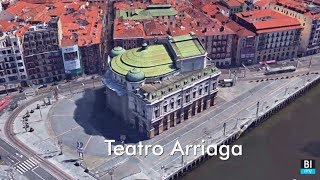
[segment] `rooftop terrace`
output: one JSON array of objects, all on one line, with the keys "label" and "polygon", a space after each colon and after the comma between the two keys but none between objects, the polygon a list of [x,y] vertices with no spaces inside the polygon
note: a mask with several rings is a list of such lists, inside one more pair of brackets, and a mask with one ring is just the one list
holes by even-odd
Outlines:
[{"label": "rooftop terrace", "polygon": [[177,56],[181,58],[185,58],[190,57],[204,55],[206,51],[197,38],[193,37],[189,34],[186,35],[178,36],[172,38],[171,43],[172,46]]},{"label": "rooftop terrace", "polygon": [[116,18],[120,18],[121,17],[126,20],[135,20],[152,19],[153,17],[166,16],[174,16],[178,14],[178,13],[175,9],[170,6],[172,5],[150,5],[145,9],[140,9],[142,8],[123,10],[117,10],[116,13]]}]

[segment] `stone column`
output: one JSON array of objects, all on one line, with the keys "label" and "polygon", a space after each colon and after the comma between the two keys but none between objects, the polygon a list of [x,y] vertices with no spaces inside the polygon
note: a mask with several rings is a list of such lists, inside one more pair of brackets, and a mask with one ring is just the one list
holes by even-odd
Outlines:
[{"label": "stone column", "polygon": [[159,124],[159,133],[160,135],[163,131],[163,120],[161,120],[161,122]]},{"label": "stone column", "polygon": [[165,119],[167,121],[167,125],[166,129],[167,131],[170,127],[170,114],[166,116]]},{"label": "stone column", "polygon": [[188,119],[192,117],[192,110],[193,106],[192,103],[189,107],[188,112]]},{"label": "stone column", "polygon": [[174,121],[173,125],[176,126],[177,122],[177,111],[175,111],[174,114]]},{"label": "stone column", "polygon": [[201,113],[204,109],[204,102],[203,98],[201,98],[201,102],[200,107]]},{"label": "stone column", "polygon": [[198,108],[198,101],[199,100],[195,101],[194,105],[195,109],[195,116],[197,114]]},{"label": "stone column", "polygon": [[209,95],[207,101],[206,99],[207,103],[207,109],[210,108],[211,104],[210,106],[210,97]]},{"label": "stone column", "polygon": [[151,129],[148,134],[149,139],[150,138],[153,138],[154,136],[154,128],[151,128]]}]

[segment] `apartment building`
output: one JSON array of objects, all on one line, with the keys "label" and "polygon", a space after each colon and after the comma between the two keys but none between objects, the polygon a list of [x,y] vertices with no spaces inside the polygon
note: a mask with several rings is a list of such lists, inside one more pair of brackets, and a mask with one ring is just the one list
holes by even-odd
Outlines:
[{"label": "apartment building", "polygon": [[218,12],[215,16],[217,20],[218,20],[225,26],[231,29],[235,34],[233,41],[233,45],[234,49],[232,51],[232,64],[239,66],[243,65],[241,64],[248,65],[255,63],[256,45],[257,37],[255,33],[249,30],[230,19],[226,16]]},{"label": "apartment building", "polygon": [[298,20],[269,9],[260,10],[236,13],[234,19],[238,23],[256,34],[256,51],[254,64],[261,61],[272,60],[277,60],[291,59],[296,57],[299,45],[299,41],[301,32],[303,28]]},{"label": "apartment building", "polygon": [[303,28],[300,37],[300,43],[298,52],[299,56],[312,55],[320,52],[320,9],[316,2],[301,1],[289,0],[281,0],[271,4],[269,8],[287,16],[293,17],[298,20]]},{"label": "apartment building", "polygon": [[49,24],[40,24],[29,27],[27,31],[23,34],[23,51],[27,70],[29,78],[31,83],[36,84],[50,83],[54,81],[58,81],[65,78],[63,61],[60,50],[58,42],[57,19],[53,19]]},{"label": "apartment building", "polygon": [[1,35],[0,40],[0,84],[22,83],[21,84],[21,86],[26,86],[28,81],[27,71],[26,70],[24,62],[24,58],[22,52],[23,52],[22,48],[21,43],[18,37],[16,36],[11,32],[2,32],[1,30],[0,35]]}]

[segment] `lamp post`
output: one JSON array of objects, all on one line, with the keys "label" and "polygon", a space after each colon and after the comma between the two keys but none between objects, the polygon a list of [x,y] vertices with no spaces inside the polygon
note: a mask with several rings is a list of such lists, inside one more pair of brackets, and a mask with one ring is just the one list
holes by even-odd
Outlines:
[{"label": "lamp post", "polygon": [[111,169],[107,172],[110,176],[110,180],[113,180],[113,175],[114,171],[115,170]]},{"label": "lamp post", "polygon": [[94,80],[95,80],[95,76],[92,76],[93,84],[93,89],[95,87]]},{"label": "lamp post", "polygon": [[41,120],[43,120],[41,109],[41,107],[38,103],[37,105],[37,109],[39,109]]},{"label": "lamp post", "polygon": [[257,104],[256,117],[257,119],[259,116],[259,111],[260,101],[258,101]]},{"label": "lamp post", "polygon": [[62,155],[63,154],[62,147],[62,141],[60,139],[58,142],[59,149],[60,147],[60,151],[59,155]]},{"label": "lamp post", "polygon": [[223,134],[225,137],[226,133],[226,123],[224,123],[223,126]]}]

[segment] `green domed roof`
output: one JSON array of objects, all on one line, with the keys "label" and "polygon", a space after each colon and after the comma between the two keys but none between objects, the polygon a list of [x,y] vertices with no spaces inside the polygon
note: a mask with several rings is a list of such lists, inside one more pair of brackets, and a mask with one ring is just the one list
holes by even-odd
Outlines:
[{"label": "green domed roof", "polygon": [[123,54],[125,51],[126,50],[121,47],[117,46],[118,47],[114,47],[111,51],[111,56],[110,54],[111,58],[112,58],[119,55]]},{"label": "green domed roof", "polygon": [[141,81],[145,78],[145,74],[139,69],[138,68],[134,68],[132,69],[128,72],[126,76],[127,80],[133,82],[137,82]]},{"label": "green domed roof", "polygon": [[172,72],[176,70],[176,69],[170,56],[169,53],[164,45],[153,45],[148,47],[142,48],[136,48],[127,50],[122,54],[113,58],[112,59],[110,64],[113,71],[124,76],[126,76],[131,69],[137,68],[144,73],[144,77],[147,78],[161,76]]}]

